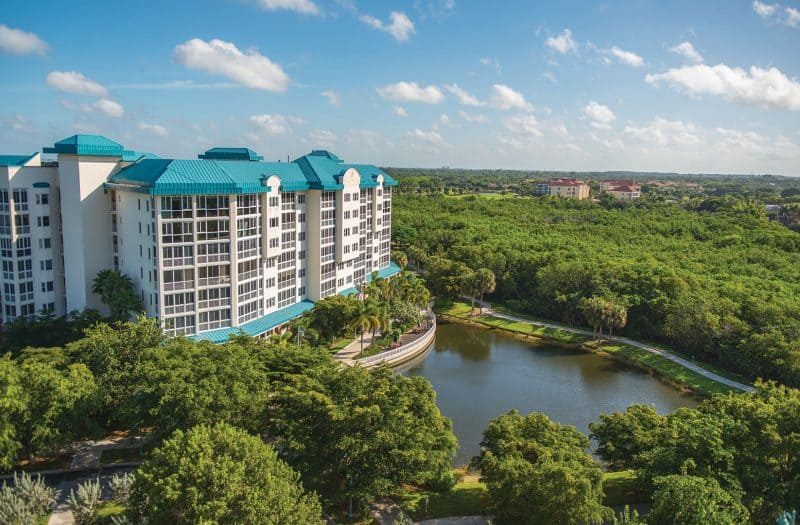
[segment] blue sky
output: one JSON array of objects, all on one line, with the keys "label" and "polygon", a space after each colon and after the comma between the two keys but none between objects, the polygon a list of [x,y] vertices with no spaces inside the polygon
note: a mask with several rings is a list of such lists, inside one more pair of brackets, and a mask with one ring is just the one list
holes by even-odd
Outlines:
[{"label": "blue sky", "polygon": [[193,2],[21,2],[5,0],[0,23],[0,153],[27,153],[77,132],[104,134],[132,148],[167,156],[192,157],[208,147],[246,145],[270,159],[293,157],[314,148],[329,148],[347,160],[397,166],[594,170],[620,169],[695,172],[775,173],[800,176],[800,1],[687,1],[571,2],[418,0],[391,2],[356,0],[197,0]]}]

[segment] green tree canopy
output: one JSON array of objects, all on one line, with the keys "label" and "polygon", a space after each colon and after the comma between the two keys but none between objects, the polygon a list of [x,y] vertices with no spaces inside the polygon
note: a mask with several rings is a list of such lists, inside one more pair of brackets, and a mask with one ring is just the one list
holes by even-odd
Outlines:
[{"label": "green tree canopy", "polygon": [[419,484],[437,483],[449,475],[456,444],[449,421],[440,414],[431,384],[420,378],[406,378],[386,368],[370,371],[359,367],[341,368],[332,365],[284,377],[271,402],[269,434],[278,437],[276,446],[288,463],[301,472],[305,485],[316,490],[328,501],[338,503],[352,497],[357,504],[367,504],[378,496],[389,495],[404,483]]},{"label": "green tree canopy", "polygon": [[500,523],[556,523],[573,524],[600,523],[611,516],[610,510],[602,505],[602,473],[599,467],[586,452],[589,446],[588,438],[574,428],[551,422],[545,414],[535,413],[523,417],[515,410],[491,420],[481,443],[481,454],[473,459],[473,466],[481,470],[483,480],[487,485],[493,509]]},{"label": "green tree canopy", "polygon": [[137,471],[131,500],[131,513],[135,519],[145,518],[151,525],[184,525],[226,523],[248,525],[304,525],[322,522],[320,505],[316,495],[305,492],[299,481],[299,475],[277,457],[276,453],[259,438],[226,424],[218,424],[213,426],[197,426],[185,432],[180,430],[156,449]]},{"label": "green tree canopy", "polygon": [[652,509],[647,517],[648,523],[652,525],[739,525],[748,522],[749,514],[737,497],[722,489],[714,479],[681,475],[671,475],[655,479],[656,490],[653,497]]}]

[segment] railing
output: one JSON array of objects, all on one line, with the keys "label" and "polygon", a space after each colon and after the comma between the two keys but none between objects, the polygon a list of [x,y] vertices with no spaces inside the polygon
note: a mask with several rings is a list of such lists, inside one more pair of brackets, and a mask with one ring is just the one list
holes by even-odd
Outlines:
[{"label": "railing", "polygon": [[389,363],[401,359],[404,361],[415,356],[425,350],[432,342],[435,336],[436,328],[436,320],[433,314],[427,313],[424,319],[430,323],[428,329],[417,339],[400,347],[371,356],[359,359],[355,361],[365,367],[370,368],[382,363]]}]

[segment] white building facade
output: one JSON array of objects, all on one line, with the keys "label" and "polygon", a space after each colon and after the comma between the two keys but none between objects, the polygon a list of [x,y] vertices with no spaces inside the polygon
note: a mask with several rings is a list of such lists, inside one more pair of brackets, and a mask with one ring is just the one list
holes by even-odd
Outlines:
[{"label": "white building facade", "polygon": [[128,150],[114,141],[94,135],[75,135],[43,150],[56,156],[56,161],[42,163],[40,155],[0,157],[0,220],[0,259],[3,265],[3,323],[46,310],[58,315],[86,308],[105,309],[91,289],[96,273],[107,268],[117,269],[132,279],[146,314],[160,319],[167,333],[221,342],[239,331],[255,336],[269,333],[310,309],[315,301],[334,294],[352,294],[375,275],[386,278],[400,271],[390,260],[392,178],[374,165],[347,164],[328,151],[316,150],[289,163],[267,162],[247,148],[214,148],[192,160],[162,159]]}]

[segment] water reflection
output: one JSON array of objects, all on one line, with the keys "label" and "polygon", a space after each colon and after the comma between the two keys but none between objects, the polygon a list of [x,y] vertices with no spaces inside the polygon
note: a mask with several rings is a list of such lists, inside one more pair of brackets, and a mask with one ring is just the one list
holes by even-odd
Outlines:
[{"label": "water reflection", "polygon": [[532,344],[498,332],[457,324],[441,324],[437,329],[436,341],[427,354],[406,365],[404,373],[411,376],[424,376],[430,380],[437,392],[437,402],[444,415],[452,419],[453,427],[461,446],[455,464],[464,464],[477,452],[482,433],[491,418],[515,408],[524,413],[540,410],[556,421],[576,426],[581,431],[588,432],[588,424],[596,420],[600,414],[621,410],[634,403],[652,404],[661,412],[668,412],[682,406],[695,406],[698,401],[695,397],[679,392],[645,373],[598,356],[574,350]]}]

